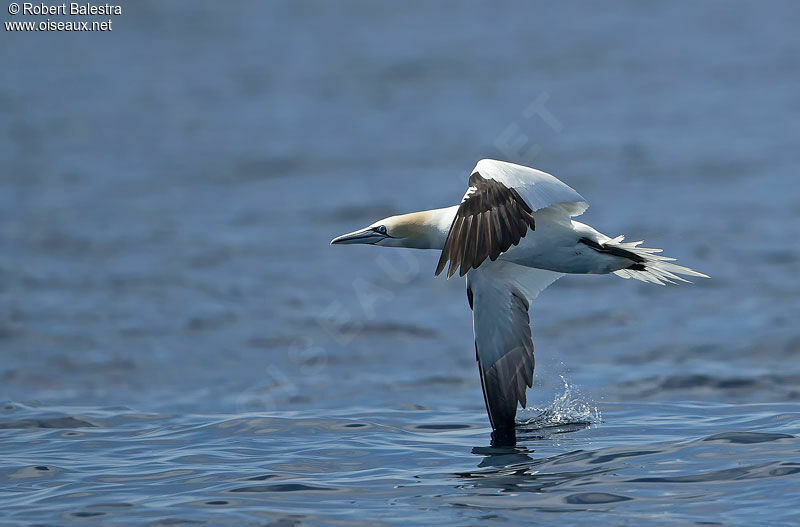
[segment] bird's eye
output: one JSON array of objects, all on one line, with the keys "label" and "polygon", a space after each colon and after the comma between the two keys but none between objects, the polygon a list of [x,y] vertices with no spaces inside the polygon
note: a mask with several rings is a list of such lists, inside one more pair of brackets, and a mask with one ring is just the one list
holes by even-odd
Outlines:
[{"label": "bird's eye", "polygon": [[377,226],[376,231],[379,233],[384,235],[387,234],[387,230],[385,226],[382,225],[378,227]]}]

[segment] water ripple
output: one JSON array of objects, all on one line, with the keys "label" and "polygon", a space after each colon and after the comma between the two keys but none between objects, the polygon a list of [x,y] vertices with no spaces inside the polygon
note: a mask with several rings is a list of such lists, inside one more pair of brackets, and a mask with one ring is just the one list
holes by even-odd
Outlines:
[{"label": "water ripple", "polygon": [[[727,510],[769,492],[775,517],[787,518],[795,511],[788,504],[790,487],[780,481],[800,477],[800,439],[789,431],[800,429],[800,407],[794,405],[606,404],[601,408],[564,395],[520,424],[516,443],[490,442],[481,411],[439,413],[429,410],[379,412],[342,409],[318,415],[272,414],[169,416],[139,413],[128,409],[50,408],[17,406],[0,424],[46,422],[78,425],[85,434],[65,437],[63,429],[2,427],[0,441],[5,453],[0,472],[0,498],[10,524],[51,521],[55,518],[96,519],[122,525],[207,522],[210,509],[224,510],[250,520],[266,517],[275,522],[309,521],[336,513],[339,523],[358,525],[363,515],[385,518],[387,501],[410,522],[433,518],[446,523],[477,521],[489,509],[495,517],[519,518],[522,510],[534,509],[542,518],[564,512],[583,514],[613,507],[634,516],[669,506],[676,511],[707,507]],[[344,499],[359,513],[348,515],[340,505]]]}]

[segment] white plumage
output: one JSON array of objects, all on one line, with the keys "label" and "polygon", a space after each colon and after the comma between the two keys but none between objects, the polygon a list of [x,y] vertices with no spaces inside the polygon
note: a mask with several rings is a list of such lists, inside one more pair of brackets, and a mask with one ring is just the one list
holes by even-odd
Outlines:
[{"label": "white plumage", "polygon": [[535,169],[500,161],[485,159],[479,161],[471,173],[467,190],[459,205],[386,218],[367,227],[335,238],[331,244],[366,243],[376,245],[441,250],[436,276],[446,268],[448,278],[457,272],[466,278],[467,294],[473,313],[476,355],[489,419],[494,429],[513,429],[517,403],[526,404],[526,389],[532,385],[534,361],[529,315],[530,305],[539,293],[565,273],[584,274],[609,274],[659,284],[689,281],[679,275],[702,277],[706,275],[673,263],[674,259],[660,255],[661,250],[641,247],[641,242],[625,243],[623,235],[612,238],[572,218],[581,214],[588,208],[588,203],[579,193],[553,176]]},{"label": "white plumage", "polygon": [[511,163],[488,159],[478,161],[472,173],[478,172],[486,178],[490,178],[518,191],[528,204],[534,211],[562,203],[570,216],[577,216],[581,214],[588,208],[589,204],[578,192],[555,177],[543,171]]}]

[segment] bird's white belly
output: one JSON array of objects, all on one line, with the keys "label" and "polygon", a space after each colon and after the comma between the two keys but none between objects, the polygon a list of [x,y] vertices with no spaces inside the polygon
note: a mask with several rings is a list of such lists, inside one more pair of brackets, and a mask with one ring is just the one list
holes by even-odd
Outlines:
[{"label": "bird's white belly", "polygon": [[580,241],[586,234],[575,230],[573,226],[562,221],[553,221],[545,209],[535,213],[536,227],[534,231],[529,231],[517,246],[513,246],[499,257],[501,259],[525,266],[565,273],[573,273],[580,274],[593,273],[606,274],[630,264],[623,259],[598,252]]}]

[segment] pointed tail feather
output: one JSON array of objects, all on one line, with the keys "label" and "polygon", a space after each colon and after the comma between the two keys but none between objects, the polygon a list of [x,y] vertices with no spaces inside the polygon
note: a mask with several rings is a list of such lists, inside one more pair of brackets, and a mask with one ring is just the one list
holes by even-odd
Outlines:
[{"label": "pointed tail feather", "polygon": [[615,275],[627,279],[631,278],[646,282],[662,285],[669,283],[686,282],[691,282],[679,275],[704,278],[709,278],[709,276],[686,267],[672,263],[676,259],[660,255],[661,249],[639,247],[642,241],[624,243],[624,236],[619,236],[613,239],[606,241],[603,245],[607,247],[615,247],[634,254],[641,263],[637,263],[625,269],[614,271]]}]

